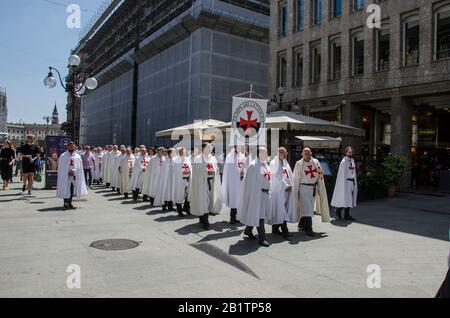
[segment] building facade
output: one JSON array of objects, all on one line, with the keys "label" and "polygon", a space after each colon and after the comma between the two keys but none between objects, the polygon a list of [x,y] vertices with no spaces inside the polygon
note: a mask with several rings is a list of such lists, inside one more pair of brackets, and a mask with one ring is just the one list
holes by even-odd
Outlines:
[{"label": "building facade", "polygon": [[[404,156],[409,159],[412,166],[423,166],[428,172],[422,172],[424,183],[432,183],[437,181],[438,170],[449,166],[450,126],[450,0],[410,0],[406,1],[386,0],[271,0],[270,57],[270,93],[275,95],[279,87],[285,88],[282,106],[315,116],[365,129],[367,134],[363,140],[346,140],[345,143],[355,145],[358,153],[367,156],[382,156],[390,152]],[[369,28],[367,22],[370,14],[366,10],[369,4],[378,4],[381,10],[381,28]]]},{"label": "building facade", "polygon": [[34,124],[18,123],[7,123],[7,129],[8,139],[10,139],[14,145],[20,145],[21,143],[25,143],[27,135],[34,135],[38,143],[42,145],[44,144],[46,136],[59,136],[64,135],[61,129],[61,125],[57,124],[50,124],[48,125],[44,124],[40,124],[32,123]]},{"label": "building facade", "polygon": [[81,99],[81,122],[80,143],[99,145],[113,143],[127,144],[168,145],[171,141],[155,139],[155,132],[202,119],[212,118],[225,121],[230,120],[232,96],[249,90],[251,84],[259,94],[268,95],[269,32],[269,0],[239,0],[165,0],[161,1],[147,0],[143,1],[123,1],[89,40],[81,41],[75,52],[81,56],[84,64],[92,69],[94,75],[99,81],[99,87]]}]

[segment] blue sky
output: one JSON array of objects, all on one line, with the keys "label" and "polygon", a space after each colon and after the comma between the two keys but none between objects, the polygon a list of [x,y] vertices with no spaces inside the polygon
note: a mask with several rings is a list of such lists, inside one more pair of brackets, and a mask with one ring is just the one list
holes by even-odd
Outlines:
[{"label": "blue sky", "polygon": [[66,102],[66,95],[63,88],[59,85],[53,89],[47,89],[42,83],[47,74],[49,65],[61,70],[63,77],[67,74],[66,68],[68,56],[79,40],[80,29],[69,29],[66,25],[68,14],[65,6],[72,3],[77,4],[82,8],[81,17],[82,26],[84,26],[100,5],[103,0],[0,0],[0,87],[6,88],[8,99],[8,122],[16,122],[20,120],[32,123],[44,123],[43,117],[51,114],[55,100],[57,104],[61,122],[66,120],[65,108]]}]

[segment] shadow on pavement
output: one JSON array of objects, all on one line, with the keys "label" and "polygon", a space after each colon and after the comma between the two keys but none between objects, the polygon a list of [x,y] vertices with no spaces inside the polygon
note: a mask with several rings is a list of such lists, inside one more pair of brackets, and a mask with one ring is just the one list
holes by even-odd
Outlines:
[{"label": "shadow on pavement", "polygon": [[206,235],[204,238],[199,241],[200,242],[206,242],[210,241],[217,240],[234,237],[239,236],[242,234],[243,230],[230,230],[224,232]]},{"label": "shadow on pavement", "polygon": [[62,207],[53,207],[51,208],[38,209],[37,211],[40,212],[65,212],[66,210]]}]

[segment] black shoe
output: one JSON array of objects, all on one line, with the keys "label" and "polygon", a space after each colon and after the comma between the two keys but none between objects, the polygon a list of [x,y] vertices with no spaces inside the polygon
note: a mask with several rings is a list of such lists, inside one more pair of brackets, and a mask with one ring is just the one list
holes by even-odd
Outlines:
[{"label": "black shoe", "polygon": [[261,246],[265,247],[269,247],[271,245],[265,240],[261,241],[260,241],[257,243]]},{"label": "black shoe", "polygon": [[256,236],[252,233],[252,231],[245,230],[244,232],[244,236],[245,234],[249,239],[254,240],[256,240]]},{"label": "black shoe", "polygon": [[124,196],[125,199],[128,199],[129,195],[128,193],[125,193]]},{"label": "black shoe", "polygon": [[282,235],[283,234],[280,230],[280,227],[277,225],[273,225],[272,228],[272,234],[278,235]]},{"label": "black shoe", "polygon": [[63,210],[68,210],[70,207],[68,203],[64,203],[63,208],[65,209]]},{"label": "black shoe", "polygon": [[77,209],[75,208],[77,207],[75,207],[71,204],[69,204],[69,208],[73,210]]},{"label": "black shoe", "polygon": [[23,193],[26,189],[26,186],[24,185],[23,184],[22,191]]},{"label": "black shoe", "polygon": [[184,218],[184,214],[182,212],[178,212],[178,216],[181,218]]}]

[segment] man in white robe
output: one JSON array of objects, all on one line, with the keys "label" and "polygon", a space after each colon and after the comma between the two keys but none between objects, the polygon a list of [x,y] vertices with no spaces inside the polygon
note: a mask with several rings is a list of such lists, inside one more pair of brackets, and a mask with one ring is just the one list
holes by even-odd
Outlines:
[{"label": "man in white robe", "polygon": [[74,143],[70,142],[67,147],[67,151],[61,155],[58,161],[57,193],[57,197],[64,200],[64,209],[74,209],[72,203],[73,195],[79,198],[87,194],[87,190],[84,175],[82,159],[75,151],[76,147]]},{"label": "man in white robe", "polygon": [[111,184],[112,170],[112,164],[113,160],[112,160],[117,150],[117,146],[108,146],[108,147],[107,151],[103,157],[104,159],[104,166],[103,164],[104,169],[103,178],[105,182],[106,188],[110,188]]},{"label": "man in white robe", "polygon": [[101,165],[103,153],[101,147],[99,147],[95,149],[94,154],[94,183],[98,185],[101,183],[102,177]]},{"label": "man in white robe", "polygon": [[152,166],[154,162],[152,162],[152,158],[156,156],[156,150],[152,147],[150,147],[148,151],[149,161],[146,169],[143,174],[143,183],[142,188],[143,200],[144,202],[148,202],[150,201],[149,196],[150,196],[151,176]]},{"label": "man in white robe", "polygon": [[118,195],[120,192],[120,183],[121,179],[119,173],[119,169],[121,160],[124,155],[125,155],[126,147],[122,145],[116,153],[114,157],[113,156],[112,171],[111,183],[112,191],[117,191]]},{"label": "man in white robe", "polygon": [[188,196],[189,184],[191,176],[192,170],[192,166],[189,160],[185,155],[186,150],[183,148],[178,148],[178,156],[173,160],[172,173],[172,200],[176,205],[177,212],[179,217],[184,217],[183,210],[187,215],[191,215],[190,210],[190,205],[188,200]]},{"label": "man in white robe", "polygon": [[243,189],[238,210],[238,217],[242,223],[246,226],[244,233],[247,237],[253,240],[257,240],[252,232],[254,227],[257,227],[258,235],[258,244],[267,248],[269,245],[265,238],[265,220],[268,216],[270,212],[270,187],[271,175],[269,166],[267,163],[268,153],[266,147],[258,147],[259,155],[257,159],[250,163],[243,181]]},{"label": "man in white robe", "polygon": [[290,236],[287,224],[288,221],[292,223],[296,221],[295,213],[295,198],[293,190],[294,180],[293,174],[289,164],[286,159],[287,157],[287,149],[281,146],[278,151],[278,156],[273,159],[270,163],[271,178],[270,193],[271,205],[270,215],[266,222],[272,226],[272,234],[281,235],[287,240],[288,240]]},{"label": "man in white robe", "polygon": [[222,186],[221,188],[222,194],[222,198],[224,202],[230,209],[230,223],[233,224],[239,223],[236,217],[237,213],[237,209],[240,202],[241,189],[242,180],[245,174],[245,164],[246,160],[245,156],[241,153],[240,146],[234,146],[233,148],[226,157],[223,170]]},{"label": "man in white robe", "polygon": [[139,194],[143,186],[143,177],[148,165],[150,158],[147,153],[147,149],[144,145],[140,145],[140,152],[135,158],[135,162],[134,162],[132,174],[130,180],[128,190],[133,192],[133,200],[136,201],[139,199]]},{"label": "man in white robe", "polygon": [[174,155],[173,149],[167,149],[165,158],[163,164],[162,169],[159,175],[159,189],[156,193],[155,199],[155,203],[158,207],[161,203],[163,211],[169,210],[170,211],[174,211],[172,197],[172,184],[173,164],[173,160],[172,156]]},{"label": "man in white robe", "polygon": [[129,146],[125,151],[125,153],[122,157],[120,164],[119,171],[120,169],[120,194],[124,195],[124,199],[128,199],[129,185],[129,183],[133,169],[135,160],[135,156],[132,154],[132,150]]},{"label": "man in white robe", "polygon": [[346,155],[343,159],[340,164],[332,200],[331,205],[336,208],[336,215],[338,219],[342,219],[342,210],[345,211],[344,219],[350,221],[356,221],[350,214],[350,209],[357,207],[357,192],[358,194],[357,176],[355,160],[353,158],[353,151],[352,147],[348,147],[345,151]]},{"label": "man in white robe", "polygon": [[[144,175],[145,180],[144,185],[143,193],[149,197],[149,200],[152,206],[162,206],[165,210],[164,191],[164,176],[162,172],[165,159],[166,159],[164,155],[165,150],[162,146],[157,149],[157,154],[150,159],[148,170]],[[148,183],[148,189],[147,185]]]},{"label": "man in white robe", "polygon": [[201,154],[195,158],[192,167],[192,175],[189,187],[189,200],[191,204],[191,213],[199,217],[200,222],[204,229],[208,230],[210,226],[209,218],[209,214],[215,214],[219,213],[222,207],[221,192],[219,169],[216,160],[212,154],[213,147],[208,143],[202,145],[203,150]]},{"label": "man in white robe", "polygon": [[303,148],[303,158],[296,163],[294,170],[294,185],[296,200],[295,204],[296,212],[296,219],[299,223],[298,228],[304,231],[309,236],[314,237],[312,218],[314,217],[314,212],[321,214],[323,222],[330,222],[329,206],[326,189],[325,187],[323,170],[318,160],[312,157],[312,151],[308,148]]}]

